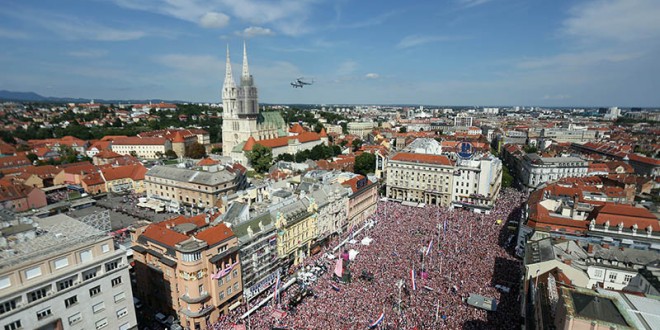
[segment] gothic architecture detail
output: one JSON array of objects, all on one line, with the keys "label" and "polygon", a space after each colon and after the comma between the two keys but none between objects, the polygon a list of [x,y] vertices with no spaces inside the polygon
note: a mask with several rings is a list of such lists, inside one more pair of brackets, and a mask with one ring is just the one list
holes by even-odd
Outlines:
[{"label": "gothic architecture detail", "polygon": [[223,147],[223,155],[230,156],[234,149],[241,151],[245,142],[251,137],[257,140],[269,139],[286,136],[286,124],[279,112],[259,112],[258,93],[252,76],[249,71],[246,46],[244,42],[242,72],[239,87],[235,82],[233,77],[228,45],[227,49],[225,78],[222,91],[223,111],[223,125],[222,129]]}]

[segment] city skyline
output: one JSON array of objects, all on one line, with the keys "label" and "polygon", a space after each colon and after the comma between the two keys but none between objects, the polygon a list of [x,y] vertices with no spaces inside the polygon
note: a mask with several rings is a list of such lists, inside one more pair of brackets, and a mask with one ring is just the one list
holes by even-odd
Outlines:
[{"label": "city skyline", "polygon": [[[5,73],[0,80],[0,89],[36,92],[45,96],[127,99],[157,98],[220,103],[226,48],[229,44],[235,76],[239,76],[243,41],[247,42],[251,71],[260,90],[260,100],[266,103],[349,104],[413,104],[583,106],[659,106],[657,90],[660,66],[655,60],[660,54],[660,3],[651,0],[530,3],[520,0],[455,0],[438,3],[427,1],[406,5],[393,1],[373,3],[312,1],[158,1],[116,0],[112,1],[69,1],[54,3],[36,1],[8,4],[1,14],[0,38],[5,46],[0,62]],[[316,84],[299,89],[290,88],[290,81],[302,76],[314,80]]]}]

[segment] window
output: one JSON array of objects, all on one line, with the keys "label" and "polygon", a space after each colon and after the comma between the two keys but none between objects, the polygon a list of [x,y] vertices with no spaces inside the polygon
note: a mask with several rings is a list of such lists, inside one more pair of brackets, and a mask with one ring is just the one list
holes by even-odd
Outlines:
[{"label": "window", "polygon": [[121,292],[115,295],[114,296],[114,302],[117,303],[124,300],[125,298],[125,293],[123,292]]},{"label": "window", "polygon": [[130,323],[127,322],[127,323],[122,324],[119,328],[119,330],[128,330],[130,327]]},{"label": "window", "polygon": [[105,318],[100,320],[95,323],[95,326],[97,330],[100,329],[105,328],[108,324],[107,318]]},{"label": "window", "polygon": [[100,312],[101,311],[105,309],[105,306],[103,301],[92,306],[92,309],[94,313]]},{"label": "window", "polygon": [[127,315],[128,313],[126,308],[123,308],[121,309],[116,312],[117,318],[121,318]]},{"label": "window", "polygon": [[43,273],[41,273],[41,267],[39,266],[38,266],[25,270],[25,276],[28,280],[39,276]]},{"label": "window", "polygon": [[238,276],[238,272],[237,270],[233,270],[232,275],[233,278],[236,278]]},{"label": "window", "polygon": [[82,263],[88,262],[92,260],[92,251],[90,250],[80,251],[80,258]]},{"label": "window", "polygon": [[232,294],[232,288],[231,286],[227,288],[227,294],[228,296]]},{"label": "window", "polygon": [[43,287],[45,288],[38,289],[34,291],[28,293],[28,302],[31,302],[36,301],[45,297],[46,297],[48,287]]},{"label": "window", "polygon": [[596,269],[594,272],[594,277],[599,278],[603,276],[603,270],[599,269]]},{"label": "window", "polygon": [[223,300],[225,295],[224,296],[224,291],[221,291],[219,294],[219,300]]},{"label": "window", "polygon": [[105,253],[109,252],[110,250],[109,244],[103,244],[101,248],[102,248],[102,252]]},{"label": "window", "polygon": [[90,297],[93,297],[97,295],[101,292],[101,290],[100,286],[97,286],[90,289],[89,290]]},{"label": "window", "polygon": [[614,281],[616,281],[617,277],[617,273],[614,273],[612,271],[609,275],[609,280],[613,282]]},{"label": "window", "polygon": [[41,320],[51,315],[52,314],[50,306],[45,309],[41,310],[37,312],[37,319],[40,320]]},{"label": "window", "polygon": [[77,323],[81,321],[82,320],[82,316],[80,312],[78,312],[68,317],[69,326]]},{"label": "window", "polygon": [[57,287],[58,291],[61,291],[73,286],[73,281],[74,277],[70,278],[57,282]]},{"label": "window", "polygon": [[238,291],[239,289],[239,284],[237,283],[235,283],[233,287],[234,289],[234,291]]},{"label": "window", "polygon": [[75,305],[78,302],[77,297],[78,296],[73,295],[75,296],[70,297],[66,299],[65,300],[65,307],[68,308],[71,306]]},{"label": "window", "polygon": [[56,269],[60,269],[65,267],[68,266],[68,257],[64,257],[54,261],[55,270]]},{"label": "window", "polygon": [[3,289],[8,287],[11,285],[11,281],[9,277],[10,276],[3,276],[5,277],[0,277],[0,289]]},{"label": "window", "polygon": [[86,281],[96,277],[99,268],[97,267],[98,268],[91,269],[87,271],[83,272],[83,280]]},{"label": "window", "polygon": [[633,277],[633,275],[625,275],[624,278],[624,283],[627,283],[631,281]]},{"label": "window", "polygon": [[112,287],[114,287],[122,283],[121,277],[116,277],[111,280]]},{"label": "window", "polygon": [[119,262],[119,260],[115,260],[111,262],[105,264],[106,271],[111,271],[117,268],[118,268]]},{"label": "window", "polygon": [[198,291],[201,295],[204,291],[204,285],[200,284],[198,288]]},{"label": "window", "polygon": [[14,330],[19,329],[22,327],[21,322],[20,320],[16,320],[4,326],[4,330]]},{"label": "window", "polygon": [[11,300],[0,304],[0,315],[1,315],[12,310],[16,308],[17,304],[16,303],[17,299],[13,299]]}]

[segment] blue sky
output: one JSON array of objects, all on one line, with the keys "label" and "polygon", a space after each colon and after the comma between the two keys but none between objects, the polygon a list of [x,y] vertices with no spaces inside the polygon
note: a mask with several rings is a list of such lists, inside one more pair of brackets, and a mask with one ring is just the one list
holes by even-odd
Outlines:
[{"label": "blue sky", "polygon": [[[352,103],[375,104],[402,103],[448,105],[660,106],[660,0],[591,0],[569,1],[489,0],[381,1],[337,0],[69,0],[47,1],[22,0],[4,3],[0,15],[0,89],[37,92],[43,95],[97,98],[156,98],[218,102],[224,74],[225,50],[229,43],[235,78],[240,72],[243,40],[247,40],[250,68],[260,92],[260,101],[271,103]],[[315,80],[315,85],[299,89],[292,89],[288,82],[300,76]]]}]

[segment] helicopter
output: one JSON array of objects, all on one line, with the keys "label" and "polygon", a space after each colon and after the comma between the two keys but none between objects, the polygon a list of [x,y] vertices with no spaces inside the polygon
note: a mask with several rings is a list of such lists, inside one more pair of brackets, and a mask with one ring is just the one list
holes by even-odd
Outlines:
[{"label": "helicopter", "polygon": [[304,78],[305,77],[299,77],[294,81],[290,83],[293,88],[302,88],[306,85],[311,85],[315,82],[313,80],[310,82],[305,81]]}]

